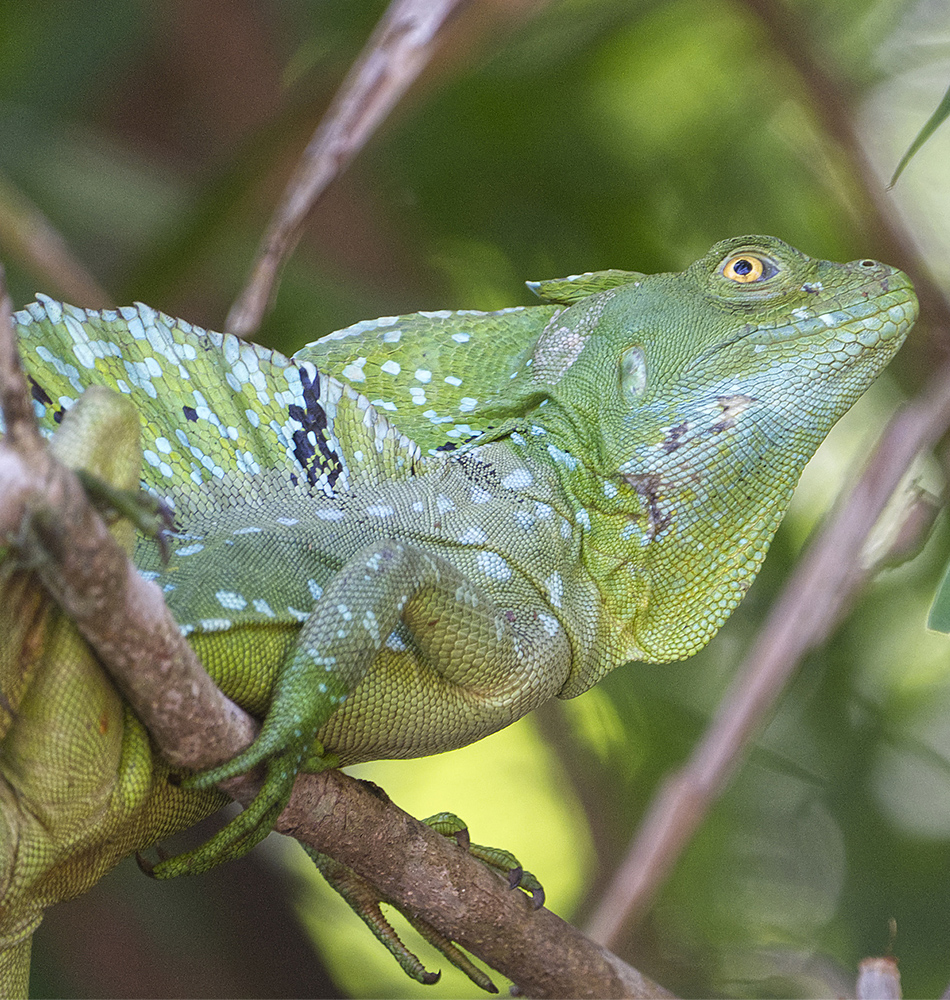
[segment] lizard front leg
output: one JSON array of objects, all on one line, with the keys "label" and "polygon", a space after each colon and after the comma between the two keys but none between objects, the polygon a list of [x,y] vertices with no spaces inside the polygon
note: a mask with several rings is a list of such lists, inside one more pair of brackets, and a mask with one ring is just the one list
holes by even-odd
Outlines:
[{"label": "lizard front leg", "polygon": [[[245,853],[267,834],[289,798],[297,772],[335,766],[339,759],[316,741],[318,733],[335,713],[355,705],[345,727],[353,738],[380,742],[400,718],[422,727],[444,717],[446,745],[402,754],[417,756],[458,745],[457,731],[469,730],[468,742],[509,724],[559,687],[568,665],[566,637],[549,616],[516,615],[498,604],[448,560],[407,543],[383,540],[369,543],[354,554],[328,584],[280,670],[260,735],[250,748],[227,763],[186,780],[186,787],[204,789],[262,765],[265,773],[261,790],[248,808],[197,850],[161,861],[152,869],[157,878],[200,872]],[[414,647],[415,688],[403,688],[396,673],[374,677],[374,663],[398,627]],[[543,692],[535,681],[542,645],[548,665]]]}]

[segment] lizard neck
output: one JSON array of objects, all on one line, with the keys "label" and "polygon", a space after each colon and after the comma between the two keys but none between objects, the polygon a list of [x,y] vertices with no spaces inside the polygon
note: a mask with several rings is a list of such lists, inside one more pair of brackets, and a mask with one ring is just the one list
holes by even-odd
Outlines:
[{"label": "lizard neck", "polygon": [[580,645],[587,652],[577,657],[570,679],[560,693],[560,697],[573,697],[590,688],[618,662],[653,659],[637,640],[638,624],[648,612],[653,587],[647,550],[657,531],[649,500],[642,491],[619,475],[607,477],[560,444],[560,439],[546,428],[534,423],[512,431],[506,442],[514,454],[532,468],[545,470],[546,476],[554,479],[566,508],[570,509],[579,543],[573,598],[579,603],[574,619],[591,623]]},{"label": "lizard neck", "polygon": [[608,474],[603,452],[585,452],[555,432],[563,417],[548,421],[546,412],[544,426],[528,424],[510,437],[510,446],[534,464],[548,469],[573,507],[581,535],[581,560],[599,596],[604,627],[597,640],[619,658],[661,663],[693,655],[721,627],[751,585],[792,494],[798,474],[767,432],[749,440],[738,461],[729,446],[729,427],[716,434],[717,448],[713,450],[698,421],[688,425],[677,416],[674,448],[669,435],[634,434],[625,461]]}]

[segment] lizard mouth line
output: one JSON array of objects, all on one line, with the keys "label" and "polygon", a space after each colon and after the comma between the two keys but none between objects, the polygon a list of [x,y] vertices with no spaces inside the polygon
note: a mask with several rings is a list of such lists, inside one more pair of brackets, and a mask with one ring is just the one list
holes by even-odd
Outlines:
[{"label": "lizard mouth line", "polygon": [[831,330],[836,341],[843,344],[853,342],[869,348],[898,336],[912,317],[914,302],[911,287],[888,290],[872,298],[855,301],[845,306],[829,303],[829,308],[816,312],[806,306],[792,310],[790,320],[772,325],[751,326],[706,351],[696,362],[701,362],[737,343],[745,341],[762,346],[824,336]]}]

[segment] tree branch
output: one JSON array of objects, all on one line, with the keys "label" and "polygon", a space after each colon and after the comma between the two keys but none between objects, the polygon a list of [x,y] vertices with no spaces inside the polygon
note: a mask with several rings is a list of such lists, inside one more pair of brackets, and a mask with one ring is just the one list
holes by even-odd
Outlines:
[{"label": "tree branch", "polygon": [[227,316],[224,330],[246,338],[257,330],[272,297],[280,269],[298,243],[307,218],[326,189],[358,153],[429,62],[449,17],[470,0],[393,0],[350,71],[303,154],[268,225],[247,282]]},{"label": "tree branch", "polygon": [[17,260],[37,277],[41,287],[78,305],[93,308],[105,308],[113,304],[107,293],[68,247],[65,240],[36,205],[5,176],[0,173],[0,244],[8,257]]},{"label": "tree branch", "polygon": [[[863,474],[805,554],[775,604],[707,730],[685,766],[661,786],[587,927],[592,938],[611,947],[625,928],[643,916],[652,899],[734,773],[765,718],[770,715],[805,652],[823,641],[871,572],[861,564],[861,552],[881,512],[918,455],[929,450],[950,428],[950,364],[944,362],[919,398],[895,416],[884,431]],[[845,86],[815,59],[802,24],[796,24],[784,6],[771,0],[743,0],[766,30],[770,41],[800,74],[802,84],[823,126],[845,154],[853,175],[861,180],[872,226],[889,258],[913,273],[923,313],[931,321],[931,342],[946,357],[947,332],[950,328],[950,302],[931,278],[911,235],[904,229],[886,198],[858,138]]]}]

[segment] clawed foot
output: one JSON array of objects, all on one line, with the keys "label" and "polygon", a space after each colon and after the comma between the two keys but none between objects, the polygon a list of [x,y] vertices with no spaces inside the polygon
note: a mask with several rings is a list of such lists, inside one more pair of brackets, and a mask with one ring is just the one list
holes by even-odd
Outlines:
[{"label": "clawed foot", "polygon": [[306,851],[329,884],[346,902],[363,921],[374,935],[393,956],[409,977],[425,985],[432,985],[439,981],[442,972],[429,972],[414,953],[404,944],[381,911],[380,904],[387,903],[399,911],[421,936],[431,944],[457,968],[464,973],[479,987],[489,993],[497,993],[498,989],[483,971],[478,968],[455,944],[427,922],[408,913],[390,900],[382,897],[372,885],[347,866],[305,846]]},{"label": "clawed foot", "polygon": [[[441,973],[427,971],[418,958],[400,939],[381,911],[380,904],[385,903],[397,909],[422,937],[435,947],[449,962],[465,974],[479,987],[489,993],[499,992],[491,980],[458,947],[431,924],[407,912],[391,900],[384,897],[368,882],[348,867],[325,855],[305,847],[308,854],[329,883],[343,898],[393,956],[407,975],[421,983],[431,985],[439,980]],[[535,909],[544,904],[544,891],[537,879],[523,868],[511,853],[503,850],[471,844],[466,825],[453,813],[440,813],[422,821],[447,837],[456,840],[459,845],[501,875],[511,888],[522,888],[530,895]]]},{"label": "clawed foot", "polygon": [[289,800],[297,773],[304,764],[310,770],[319,770],[318,761],[325,767],[335,765],[335,757],[318,758],[314,755],[315,745],[311,738],[268,756],[266,747],[259,747],[259,740],[242,754],[221,766],[186,778],[181,783],[183,787],[198,790],[210,789],[221,782],[247,772],[260,765],[264,775],[260,791],[245,809],[199,848],[170,858],[164,858],[146,872],[156,878],[170,878],[185,874],[199,874],[221,863],[241,857],[267,836]]},{"label": "clawed foot", "polygon": [[515,856],[506,850],[471,843],[467,826],[456,815],[446,812],[441,812],[422,821],[448,838],[454,838],[460,846],[487,865],[507,880],[510,888],[521,888],[531,896],[533,907],[537,909],[544,905],[545,894],[542,886],[532,873],[523,869]]},{"label": "clawed foot", "polygon": [[[126,519],[141,533],[155,540],[159,548],[163,562],[168,559],[168,536],[173,526],[172,513],[164,502],[141,489],[128,489],[115,487],[94,474],[82,469],[73,469],[90,503],[110,526],[121,519]],[[35,528],[52,515],[43,508],[28,511],[21,524],[14,546],[18,560],[15,566],[11,561],[5,568],[33,568],[44,561],[43,548],[36,543]],[[6,557],[8,549],[0,548],[0,556]]]},{"label": "clawed foot", "polygon": [[[236,757],[218,766],[184,778],[181,783],[183,788],[199,791],[209,790],[224,782],[252,772],[260,784],[259,790],[248,806],[205,844],[193,851],[159,862],[151,872],[155,877],[166,878],[203,872],[223,862],[241,857],[268,835],[289,800],[297,774],[302,770],[315,773],[338,765],[338,758],[325,750],[316,738],[317,731],[347,694],[331,678],[321,682],[322,692],[304,699],[292,684],[289,690],[277,689],[257,739]],[[305,648],[298,654],[305,659],[313,657]]]}]

